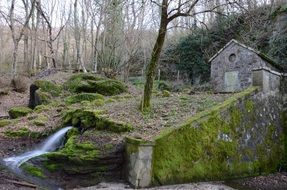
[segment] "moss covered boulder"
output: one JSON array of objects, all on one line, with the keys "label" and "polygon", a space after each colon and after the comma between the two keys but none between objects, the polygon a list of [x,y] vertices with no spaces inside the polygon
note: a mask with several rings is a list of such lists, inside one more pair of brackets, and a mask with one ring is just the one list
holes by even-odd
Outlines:
[{"label": "moss covered boulder", "polygon": [[46,178],[46,177],[42,169],[29,163],[25,163],[21,165],[21,169],[26,173],[29,175],[40,178]]},{"label": "moss covered boulder", "polygon": [[52,102],[55,98],[60,96],[62,92],[63,89],[62,86],[58,85],[53,82],[46,80],[36,80],[30,87],[30,94],[29,103],[29,107],[33,109],[37,106],[43,104],[48,104]]},{"label": "moss covered boulder", "polygon": [[[38,88],[35,92],[31,92],[31,88],[30,90],[30,102],[32,98],[33,100],[34,98],[34,102],[38,102],[34,105],[36,106],[40,104],[47,104],[51,102],[54,98],[60,96],[60,95],[62,91],[62,87],[50,81],[44,80],[38,80],[34,82],[34,85]],[[35,93],[34,95],[32,94],[31,93]]]},{"label": "moss covered boulder", "polygon": [[92,110],[74,109],[75,110],[70,110],[65,113],[63,117],[63,124],[66,125],[70,125],[79,127],[82,129],[94,128],[100,130],[105,130],[115,132],[127,132],[132,130],[133,129],[131,125],[120,121],[115,121],[108,118],[104,115],[103,111],[97,110],[96,111]]},{"label": "moss covered boulder", "polygon": [[98,159],[99,151],[97,147],[91,142],[88,141],[80,142],[76,139],[76,135],[72,135],[67,141],[65,145],[61,150],[51,153],[47,154],[47,157],[51,160],[66,160],[73,164],[84,165],[86,161],[91,161],[96,160]]},{"label": "moss covered boulder", "polygon": [[15,107],[11,108],[8,112],[10,117],[11,118],[13,119],[25,116],[32,112],[32,109],[29,108],[24,106],[17,106],[19,107]]},{"label": "moss covered boulder", "polygon": [[122,93],[127,91],[127,86],[123,83],[117,80],[114,80],[97,77],[93,75],[89,74],[79,74],[71,77],[64,85],[66,89],[72,92],[77,93],[87,92],[90,93],[97,93],[108,96],[115,95]]},{"label": "moss covered boulder", "polygon": [[62,87],[61,86],[54,83],[50,81],[44,80],[38,80],[33,83],[41,90],[41,91],[49,94],[54,97],[55,97],[59,96],[62,90]]},{"label": "moss covered boulder", "polygon": [[96,100],[104,100],[104,96],[100,94],[96,93],[81,93],[79,94],[73,95],[68,97],[65,99],[65,103],[68,104],[80,103],[84,101],[86,101],[90,102]]},{"label": "moss covered boulder", "polygon": [[108,181],[112,179],[119,179],[123,176],[124,156],[123,152],[124,148],[124,145],[112,139],[116,138],[117,134],[113,133],[108,133],[104,131],[99,131],[92,129],[87,131],[80,135],[78,135],[72,131],[67,134],[68,138],[66,144],[60,150],[43,155],[41,157],[38,161],[42,161],[42,165],[46,170],[55,174],[65,175],[70,176],[76,176],[81,179],[77,185],[88,186],[94,185],[102,181]]}]

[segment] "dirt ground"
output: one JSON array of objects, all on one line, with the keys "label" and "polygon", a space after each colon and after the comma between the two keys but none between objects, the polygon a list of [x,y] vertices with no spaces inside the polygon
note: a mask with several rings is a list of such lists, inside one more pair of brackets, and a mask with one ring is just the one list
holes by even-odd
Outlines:
[{"label": "dirt ground", "polygon": [[27,79],[27,77],[23,77],[23,83],[25,87],[25,91],[20,93],[20,92],[13,91],[13,90],[11,87],[11,79],[9,76],[5,76],[4,75],[0,76],[0,118],[3,117],[8,116],[8,110],[12,107],[16,105],[27,105],[28,103],[29,92],[29,88],[31,81],[30,79]]}]

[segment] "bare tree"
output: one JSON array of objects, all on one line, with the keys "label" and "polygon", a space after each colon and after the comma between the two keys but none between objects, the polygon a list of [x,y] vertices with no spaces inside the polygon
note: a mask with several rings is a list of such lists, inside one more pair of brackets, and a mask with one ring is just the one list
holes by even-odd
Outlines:
[{"label": "bare tree", "polygon": [[79,23],[78,8],[78,0],[75,0],[74,5],[74,34],[76,45],[76,56],[77,64],[80,65],[81,69],[86,73],[87,71],[84,64],[82,59],[81,44],[81,35]]},{"label": "bare tree", "polygon": [[[57,39],[64,28],[65,26],[65,24],[61,26],[59,30],[55,36],[53,35],[53,31],[52,20],[44,11],[40,2],[38,0],[36,4],[37,9],[41,16],[44,20],[47,26],[48,34],[48,38],[47,43],[50,53],[50,54],[48,57],[46,54],[46,57],[52,61],[52,65],[55,69],[56,68],[56,64],[55,51],[53,46],[53,42]],[[50,68],[50,65],[48,61],[48,68]],[[67,20],[68,21],[70,16],[69,16]],[[52,12],[51,15],[53,12],[52,10]]]},{"label": "bare tree", "polygon": [[[218,14],[222,14],[222,12],[216,12],[222,4],[216,6],[211,9],[204,9],[197,12],[193,11],[195,7],[199,4],[200,0],[180,0],[176,2],[169,0],[162,0],[160,5],[157,1],[151,0],[154,4],[160,7],[161,13],[160,24],[156,41],[152,52],[150,61],[147,67],[146,74],[146,80],[144,90],[144,94],[142,102],[142,110],[149,109],[151,106],[151,101],[153,85],[156,70],[158,63],[159,58],[163,47],[167,31],[168,24],[178,17],[183,17],[194,16],[198,14],[201,14],[209,12],[215,12]],[[227,0],[226,4],[230,4],[231,2]]]},{"label": "bare tree", "polygon": [[14,46],[13,51],[12,70],[12,75],[13,79],[16,75],[17,73],[17,61],[18,53],[19,43],[23,36],[25,31],[26,30],[32,15],[34,11],[36,0],[32,0],[31,2],[31,6],[30,10],[28,14],[26,14],[24,22],[20,27],[18,30],[17,23],[16,25],[17,20],[15,17],[15,5],[16,1],[14,0],[12,0],[9,8],[9,12],[8,15],[5,15],[5,13],[1,11],[2,12],[0,12],[6,21],[10,29],[13,43]]}]

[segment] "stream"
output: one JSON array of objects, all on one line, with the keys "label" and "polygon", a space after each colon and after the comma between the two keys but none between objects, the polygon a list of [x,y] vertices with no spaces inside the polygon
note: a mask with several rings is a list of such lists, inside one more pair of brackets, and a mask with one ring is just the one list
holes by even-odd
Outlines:
[{"label": "stream", "polygon": [[20,167],[23,163],[24,163],[35,157],[51,152],[52,152],[63,146],[65,136],[68,130],[69,130],[73,127],[66,127],[61,129],[49,137],[42,143],[33,150],[25,152],[25,153],[18,155],[10,157],[4,158],[4,159],[0,161],[0,164],[4,165],[7,169],[18,177],[23,179],[24,180],[35,184],[49,189],[62,189],[56,185],[53,184],[47,180],[40,179],[29,175],[25,172],[24,173]]}]

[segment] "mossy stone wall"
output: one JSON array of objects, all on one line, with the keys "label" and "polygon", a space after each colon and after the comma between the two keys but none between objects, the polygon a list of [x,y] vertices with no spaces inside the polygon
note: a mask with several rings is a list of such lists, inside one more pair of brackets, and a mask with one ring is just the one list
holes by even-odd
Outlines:
[{"label": "mossy stone wall", "polygon": [[152,184],[165,184],[184,183],[194,181],[217,180],[258,175],[273,172],[277,170],[281,163],[284,150],[282,129],[280,123],[280,115],[282,104],[280,97],[257,92],[255,88],[250,88],[242,92],[233,96],[221,104],[210,109],[200,113],[189,120],[179,128],[170,131],[166,131],[155,139],[155,144],[153,152],[152,173]]}]

